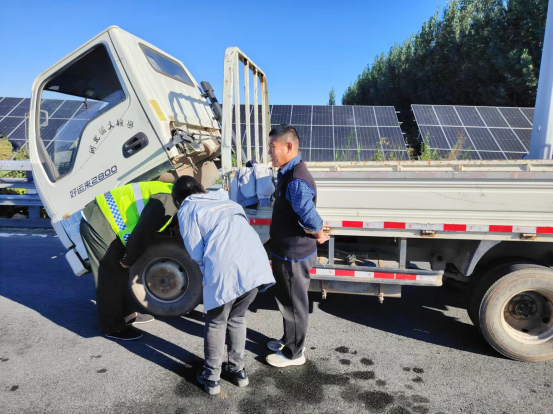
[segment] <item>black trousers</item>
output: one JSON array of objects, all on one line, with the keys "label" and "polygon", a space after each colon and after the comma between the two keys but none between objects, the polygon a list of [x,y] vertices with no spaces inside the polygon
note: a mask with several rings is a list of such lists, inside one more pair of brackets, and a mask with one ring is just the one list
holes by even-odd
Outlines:
[{"label": "black trousers", "polygon": [[288,358],[293,359],[299,358],[302,355],[306,337],[308,325],[309,302],[308,293],[310,281],[310,276],[309,272],[315,264],[318,255],[315,254],[306,260],[299,262],[295,262],[283,260],[272,256],[272,267],[274,276],[276,281],[275,288],[275,296],[280,310],[283,317],[284,333],[282,340],[285,346],[282,351],[283,355]]},{"label": "black trousers", "polygon": [[134,312],[135,308],[128,285],[129,274],[128,269],[123,268],[119,262],[125,251],[125,247],[121,241],[115,234],[95,202],[91,203],[85,207],[84,214],[88,222],[83,219],[80,226],[81,235],[89,258],[96,285],[96,302],[98,313],[100,329],[103,333],[110,334],[121,330],[126,327],[125,317]]}]

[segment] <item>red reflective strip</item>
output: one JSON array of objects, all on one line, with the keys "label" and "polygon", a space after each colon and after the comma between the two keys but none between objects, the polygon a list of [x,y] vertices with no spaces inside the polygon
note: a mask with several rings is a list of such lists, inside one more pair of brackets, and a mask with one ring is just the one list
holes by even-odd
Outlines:
[{"label": "red reflective strip", "polygon": [[309,274],[316,274],[317,271],[316,268],[312,268],[309,272]]},{"label": "red reflective strip", "polygon": [[396,274],[396,279],[399,280],[416,280],[416,277],[418,277],[414,274]]},{"label": "red reflective strip", "polygon": [[391,222],[384,222],[384,228],[387,229],[405,229],[405,223]]},{"label": "red reflective strip", "polygon": [[374,274],[374,278],[389,279],[394,279],[395,275],[394,273],[387,273],[379,272],[375,272]]},{"label": "red reflective strip", "polygon": [[342,227],[359,228],[363,228],[363,222],[361,221],[343,221],[342,223]]},{"label": "red reflective strip", "polygon": [[553,234],[553,227],[537,227],[536,229],[536,233],[539,234]]},{"label": "red reflective strip", "polygon": [[336,269],[335,272],[335,276],[351,277],[355,277],[355,271],[349,270],[342,270]]},{"label": "red reflective strip", "polygon": [[250,225],[255,225],[270,226],[272,221],[271,219],[250,219]]},{"label": "red reflective strip", "polygon": [[444,231],[459,231],[463,232],[466,231],[466,225],[450,224],[444,224]]},{"label": "red reflective strip", "polygon": [[511,226],[492,225],[490,225],[489,228],[489,232],[497,232],[510,233],[513,231],[513,227]]}]

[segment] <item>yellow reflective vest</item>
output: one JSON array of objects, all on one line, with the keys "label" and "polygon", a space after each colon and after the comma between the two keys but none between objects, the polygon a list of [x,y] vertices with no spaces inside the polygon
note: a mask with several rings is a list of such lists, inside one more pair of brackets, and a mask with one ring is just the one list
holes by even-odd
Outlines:
[{"label": "yellow reflective vest", "polygon": [[[173,185],[168,183],[158,182],[149,182],[133,183],[116,188],[102,195],[96,197],[97,204],[108,221],[114,231],[119,237],[125,246],[130,235],[135,227],[144,208],[150,199],[151,195],[163,193],[171,194]],[[171,221],[170,219],[158,232],[160,232],[168,226]]]}]

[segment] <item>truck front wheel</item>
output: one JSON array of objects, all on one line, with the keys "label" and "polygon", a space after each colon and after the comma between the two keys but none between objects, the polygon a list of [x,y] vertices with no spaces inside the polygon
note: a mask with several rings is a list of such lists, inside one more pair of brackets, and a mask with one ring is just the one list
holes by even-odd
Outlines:
[{"label": "truck front wheel", "polygon": [[553,358],[553,271],[546,267],[534,264],[507,264],[496,267],[489,272],[476,284],[473,294],[472,303],[478,329],[489,344],[500,353],[515,360],[534,362],[549,360]]},{"label": "truck front wheel", "polygon": [[195,309],[202,300],[203,279],[199,267],[190,257],[181,241],[166,240],[150,246],[137,262],[130,268],[130,288],[138,304],[149,313],[159,317],[168,317],[184,315]]}]

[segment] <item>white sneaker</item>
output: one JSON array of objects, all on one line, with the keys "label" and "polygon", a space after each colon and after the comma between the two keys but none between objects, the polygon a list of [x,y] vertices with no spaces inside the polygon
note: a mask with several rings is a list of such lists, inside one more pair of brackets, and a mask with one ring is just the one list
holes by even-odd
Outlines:
[{"label": "white sneaker", "polygon": [[299,366],[305,364],[306,360],[305,355],[302,351],[302,355],[298,358],[294,359],[290,359],[284,356],[280,350],[277,353],[269,355],[266,358],[267,363],[274,367],[278,367]]},{"label": "white sneaker", "polygon": [[267,347],[272,351],[277,352],[283,349],[285,345],[284,344],[281,339],[278,340],[272,340],[267,343]]}]

